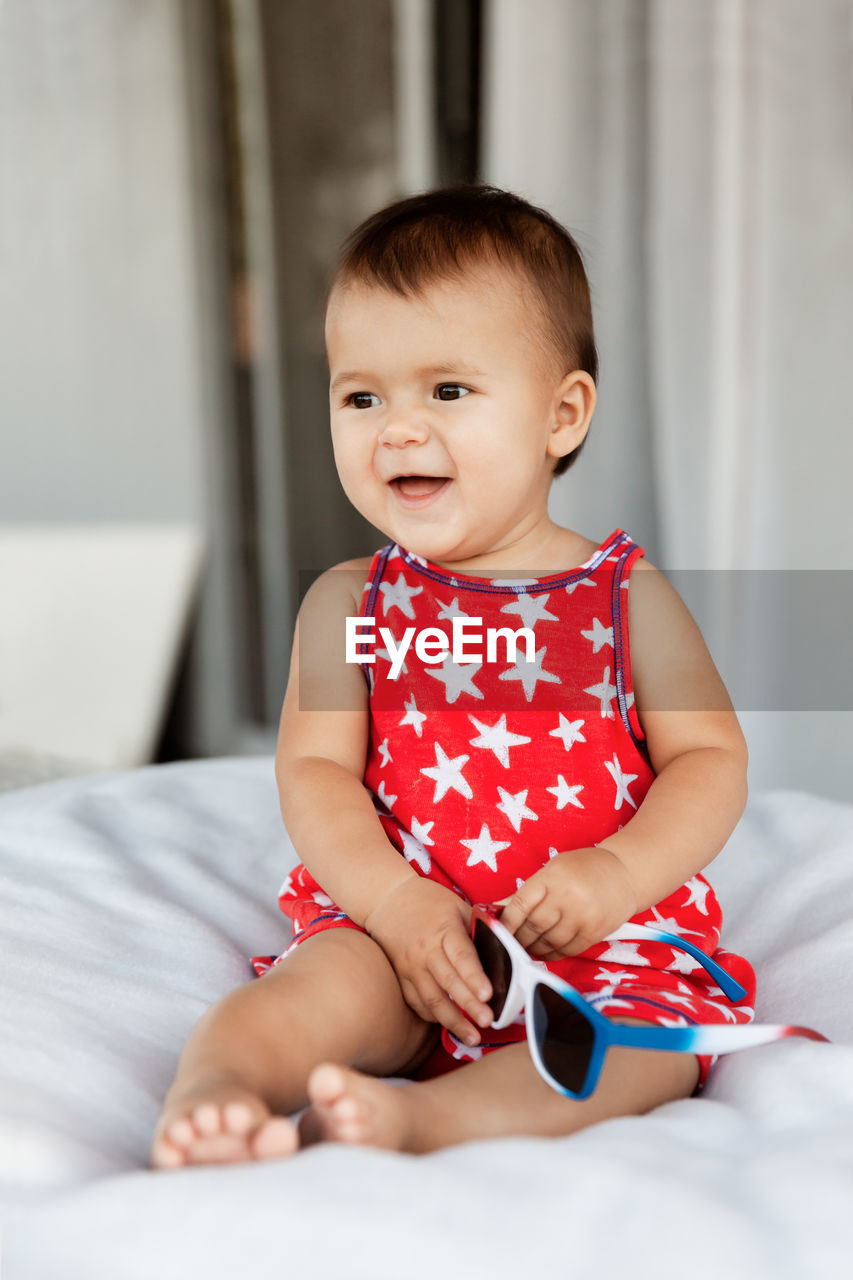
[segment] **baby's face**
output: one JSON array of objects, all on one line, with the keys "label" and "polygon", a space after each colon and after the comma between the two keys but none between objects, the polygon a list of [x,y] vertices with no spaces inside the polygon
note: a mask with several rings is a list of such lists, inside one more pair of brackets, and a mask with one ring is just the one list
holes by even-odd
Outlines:
[{"label": "baby's face", "polygon": [[355,507],[377,528],[415,554],[461,569],[470,558],[496,552],[492,564],[512,567],[512,549],[545,515],[554,459],[550,454],[557,382],[541,347],[539,313],[514,276],[496,266],[467,273],[463,281],[435,283],[422,298],[404,298],[380,287],[348,285],[334,289],[326,316],[326,341],[330,372],[331,426],[336,463],[343,487]]}]

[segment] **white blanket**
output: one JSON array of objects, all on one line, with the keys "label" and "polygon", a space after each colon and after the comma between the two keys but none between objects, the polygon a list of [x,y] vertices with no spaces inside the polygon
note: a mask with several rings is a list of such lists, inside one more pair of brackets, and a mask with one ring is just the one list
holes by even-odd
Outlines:
[{"label": "white blanket", "polygon": [[248,955],[281,950],[289,933],[275,903],[278,887],[295,858],[281,825],[270,761],[222,759],[50,784],[0,798],[3,1002],[0,1017],[0,1195],[3,1280],[206,1280],[307,1278],[418,1280],[455,1273],[465,1277],[731,1277],[804,1280],[850,1275],[853,1256],[853,808],[791,790],[752,796],[747,813],[709,873],[724,906],[723,944],[750,957],[759,972],[758,1021],[804,1023],[831,1037],[833,1045],[793,1039],[720,1059],[702,1098],[678,1101],[644,1117],[614,1120],[565,1139],[507,1139],[472,1142],[422,1158],[330,1144],[309,1149],[288,1161],[154,1173],[146,1168],[151,1132],[187,1032],[208,1003],[250,977]]}]

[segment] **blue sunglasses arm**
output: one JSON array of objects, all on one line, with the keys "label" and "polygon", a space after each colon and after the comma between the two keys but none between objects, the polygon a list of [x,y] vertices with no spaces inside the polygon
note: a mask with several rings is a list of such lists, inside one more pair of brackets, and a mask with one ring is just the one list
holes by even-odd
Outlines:
[{"label": "blue sunglasses arm", "polygon": [[725,995],[734,1002],[742,1000],[747,994],[746,989],[725,971],[722,967],[699,948],[677,935],[650,926],[635,924],[629,922],[608,935],[606,940],[626,940],[630,938],[640,939],[644,937],[659,941],[686,952],[695,958],[716,982]]},{"label": "blue sunglasses arm", "polygon": [[639,1027],[610,1022],[606,1033],[609,1044],[645,1049],[705,1054],[725,1054],[774,1042],[789,1037],[800,1037],[828,1043],[827,1038],[810,1028],[780,1024],[707,1024],[679,1027]]}]

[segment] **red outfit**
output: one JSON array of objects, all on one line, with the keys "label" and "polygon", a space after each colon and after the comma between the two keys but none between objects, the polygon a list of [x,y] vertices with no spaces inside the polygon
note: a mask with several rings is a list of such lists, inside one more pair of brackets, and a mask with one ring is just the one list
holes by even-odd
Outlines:
[{"label": "red outfit", "polygon": [[[455,575],[392,544],[375,553],[362,599],[361,618],[373,618],[374,640],[358,649],[370,692],[370,739],[364,779],[387,837],[419,873],[447,886],[470,903],[492,904],[510,895],[557,852],[604,843],[634,815],[654,779],[632,693],[627,600],[631,567],[644,550],[618,528],[580,569],[519,582]],[[708,880],[698,874],[665,899],[632,919],[682,935],[713,957],[747,988],[747,997],[734,1007],[692,956],[659,942],[601,942],[578,956],[547,962],[547,967],[570,982],[604,1015],[633,1017],[663,1025],[749,1021],[753,1014],[755,975],[746,960],[719,948],[721,910]],[[296,926],[291,948],[322,928],[356,926],[300,864],[284,884],[278,902]],[[406,628],[439,628],[451,645],[453,617],[481,620],[466,623],[465,656],[427,665],[416,654],[413,640],[398,680],[390,679],[391,655],[377,633],[380,626],[391,630],[397,647]],[[500,1033],[487,1030],[473,1050],[443,1029],[442,1048],[418,1075],[432,1075],[526,1037],[522,1019]],[[488,628],[533,629],[536,662],[526,662],[523,641],[512,658],[500,637],[492,661],[479,638]],[[283,957],[255,957],[255,972],[262,973]],[[702,1086],[712,1059],[700,1059]]]}]

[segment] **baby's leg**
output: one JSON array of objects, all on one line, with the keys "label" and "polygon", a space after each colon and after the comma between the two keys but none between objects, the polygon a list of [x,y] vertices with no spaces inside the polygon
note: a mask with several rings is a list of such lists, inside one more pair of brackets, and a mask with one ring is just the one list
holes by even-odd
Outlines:
[{"label": "baby's leg", "polygon": [[[642,1114],[667,1101],[689,1096],[697,1085],[699,1066],[694,1055],[623,1048],[609,1049],[595,1092],[585,1100],[569,1099],[549,1087],[534,1068],[526,1042],[505,1047],[443,1076],[397,1088],[332,1064],[323,1064],[313,1073],[309,1085],[313,1105],[302,1120],[303,1140],[337,1140],[423,1153],[473,1139],[519,1135],[546,1137],[566,1135],[601,1120],[622,1115]],[[639,1020],[625,1018],[617,1020],[644,1026]]]},{"label": "baby's leg", "polygon": [[229,993],[202,1016],[187,1040],[152,1143],[151,1163],[155,1167],[285,1156],[299,1145],[294,1123],[284,1117],[308,1103],[307,1080],[313,1068],[323,1060],[343,1063],[380,1076],[410,1070],[427,1056],[438,1037],[438,1025],[424,1022],[405,1003],[394,971],[381,948],[365,933],[339,927],[311,936],[263,977]]}]

